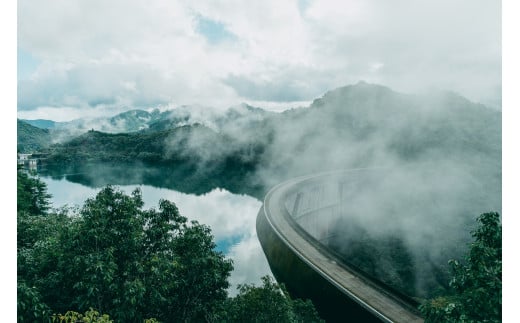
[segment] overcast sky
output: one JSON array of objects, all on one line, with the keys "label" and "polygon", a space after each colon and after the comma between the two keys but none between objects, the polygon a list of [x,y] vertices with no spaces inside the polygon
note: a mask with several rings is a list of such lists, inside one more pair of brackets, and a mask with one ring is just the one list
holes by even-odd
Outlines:
[{"label": "overcast sky", "polygon": [[18,0],[18,116],[24,118],[45,118],[59,120],[102,114],[113,114],[124,109],[197,104],[220,109],[239,104],[243,102],[275,110],[304,105],[332,89],[362,80],[385,85],[402,92],[411,93],[432,89],[456,91],[472,100],[501,108],[501,2],[494,0],[394,0],[298,0],[226,1],[204,0],[190,1],[82,0]]}]

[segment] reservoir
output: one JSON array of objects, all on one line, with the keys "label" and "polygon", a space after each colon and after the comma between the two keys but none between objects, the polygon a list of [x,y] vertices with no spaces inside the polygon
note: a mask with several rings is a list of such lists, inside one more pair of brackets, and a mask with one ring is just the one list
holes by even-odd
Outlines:
[{"label": "reservoir", "polygon": [[[136,187],[141,190],[144,203],[143,209],[158,208],[159,200],[164,199],[174,202],[177,206],[181,215],[187,217],[189,221],[194,220],[210,226],[213,234],[217,249],[233,260],[234,269],[229,279],[231,286],[229,290],[230,295],[236,295],[238,284],[251,284],[260,285],[260,277],[267,275],[272,275],[257,237],[255,226],[256,215],[262,203],[255,198],[242,194],[233,194],[225,189],[214,188],[202,194],[184,193],[168,188],[142,184],[129,184],[119,185],[113,184],[129,195]],[[46,176],[39,177],[47,185],[48,191],[51,196],[52,208],[71,207],[81,207],[86,199],[95,197],[103,186],[87,185],[67,180],[66,176],[61,178]]]}]

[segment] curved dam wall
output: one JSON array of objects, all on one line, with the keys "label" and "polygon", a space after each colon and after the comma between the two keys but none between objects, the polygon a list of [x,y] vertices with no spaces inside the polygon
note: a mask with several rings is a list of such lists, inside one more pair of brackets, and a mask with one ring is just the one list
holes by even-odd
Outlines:
[{"label": "curved dam wall", "polygon": [[366,185],[378,180],[380,171],[357,170],[328,173],[297,178],[278,185],[267,194],[257,217],[257,231],[259,239],[272,271],[277,280],[285,285],[293,297],[311,299],[323,318],[330,322],[423,322],[417,311],[417,304],[413,299],[367,274],[355,266],[349,265],[344,253],[339,252],[332,247],[336,238],[346,232],[338,229],[340,219],[347,222],[351,216],[348,202],[361,184]]}]

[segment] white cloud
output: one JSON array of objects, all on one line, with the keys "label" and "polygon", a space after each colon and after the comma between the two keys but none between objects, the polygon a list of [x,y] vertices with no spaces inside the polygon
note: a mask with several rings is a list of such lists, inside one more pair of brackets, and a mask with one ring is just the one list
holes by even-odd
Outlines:
[{"label": "white cloud", "polygon": [[[106,102],[106,108],[158,104],[198,104],[223,107],[246,101],[282,102],[312,100],[327,90],[360,80],[382,83],[400,91],[411,92],[429,87],[455,90],[475,101],[500,102],[501,71],[501,2],[460,0],[454,1],[400,1],[389,3],[381,0],[317,1],[223,1],[156,1],[149,3],[132,0],[103,1],[59,0],[45,1],[21,0],[18,6],[18,46],[42,63],[29,80],[19,81],[19,110],[32,110],[42,106],[91,108],[98,102]],[[209,42],[198,27],[200,16],[224,27],[233,37],[223,42]]]},{"label": "white cloud", "polygon": [[234,269],[229,280],[231,286],[230,286],[229,291],[232,296],[237,293],[237,285],[242,284],[254,284],[258,286],[261,284],[261,277],[267,275],[273,276],[271,272],[266,258],[256,235],[256,233],[245,238],[237,244],[232,247],[228,255],[234,261]]}]

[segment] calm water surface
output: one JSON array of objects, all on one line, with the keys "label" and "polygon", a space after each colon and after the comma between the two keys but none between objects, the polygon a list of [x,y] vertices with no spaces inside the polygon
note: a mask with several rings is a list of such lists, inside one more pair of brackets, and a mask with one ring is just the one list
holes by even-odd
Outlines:
[{"label": "calm water surface", "polygon": [[[236,293],[236,285],[247,283],[259,284],[261,276],[272,275],[258,240],[255,227],[256,216],[261,206],[261,202],[256,199],[246,195],[233,194],[223,189],[214,189],[207,193],[202,195],[187,194],[164,188],[159,188],[147,185],[118,185],[119,188],[128,194],[137,188],[141,189],[145,209],[158,208],[159,199],[166,199],[175,203],[181,214],[191,220],[196,220],[211,227],[217,245],[217,249],[225,253],[227,257],[233,259],[234,265],[234,270],[231,275],[230,280],[231,286],[229,291],[232,295]],[[64,206],[81,206],[87,198],[95,197],[101,188],[94,188],[71,182],[65,179],[53,179],[49,177],[40,177],[47,185],[48,191],[52,196],[53,207],[58,208]]]}]

